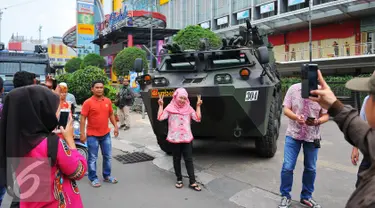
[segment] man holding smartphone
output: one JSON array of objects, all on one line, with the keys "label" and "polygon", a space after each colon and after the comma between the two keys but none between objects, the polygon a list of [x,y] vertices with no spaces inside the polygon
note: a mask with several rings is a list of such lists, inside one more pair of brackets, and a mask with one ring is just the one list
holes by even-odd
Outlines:
[{"label": "man holding smartphone", "polygon": [[[364,171],[370,168],[371,164],[371,160],[368,155],[363,155],[363,158],[361,163],[360,164],[357,175],[357,180],[355,186],[357,189],[360,181],[360,179],[359,175]],[[353,165],[357,165],[357,163],[359,159],[359,152],[358,148],[354,146],[352,151],[351,160]],[[362,105],[360,113],[360,117],[365,121],[367,121],[366,115],[365,112],[365,106],[367,101],[370,96],[366,96],[364,100]]]},{"label": "man holding smartphone", "polygon": [[302,86],[301,82],[291,86],[288,90],[284,99],[284,113],[289,119],[288,127],[286,133],[284,152],[284,160],[281,173],[281,181],[280,190],[282,198],[279,208],[289,208],[292,200],[290,193],[292,189],[293,181],[293,173],[301,147],[303,147],[304,159],[304,169],[302,182],[303,184],[302,191],[300,197],[300,203],[306,207],[315,208],[320,208],[321,206],[311,197],[314,190],[314,185],[316,174],[316,164],[318,152],[318,148],[320,147],[320,125],[328,121],[329,117],[326,110],[320,107],[320,105],[308,99],[303,99],[301,94]]}]

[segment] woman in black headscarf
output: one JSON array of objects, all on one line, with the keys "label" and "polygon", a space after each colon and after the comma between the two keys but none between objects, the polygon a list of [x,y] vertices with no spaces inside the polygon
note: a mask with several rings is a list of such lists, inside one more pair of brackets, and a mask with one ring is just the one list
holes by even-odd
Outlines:
[{"label": "woman in black headscarf", "polygon": [[[87,169],[87,163],[84,157],[80,155],[76,149],[73,136],[72,122],[70,120],[65,130],[61,127],[65,140],[58,137],[51,132],[56,128],[58,121],[55,115],[59,105],[59,99],[57,95],[47,88],[35,85],[14,89],[5,98],[0,129],[0,184],[8,186],[8,193],[13,193],[15,180],[11,173],[15,172],[17,177],[17,183],[20,187],[20,199],[21,207],[83,207],[76,182],[83,177]],[[36,190],[33,194],[26,196],[29,192],[32,185],[36,185]],[[29,180],[25,178],[34,176],[34,173],[41,181]],[[48,157],[51,162],[46,162]],[[44,161],[43,165],[40,161]],[[29,170],[24,173],[24,170]]]}]

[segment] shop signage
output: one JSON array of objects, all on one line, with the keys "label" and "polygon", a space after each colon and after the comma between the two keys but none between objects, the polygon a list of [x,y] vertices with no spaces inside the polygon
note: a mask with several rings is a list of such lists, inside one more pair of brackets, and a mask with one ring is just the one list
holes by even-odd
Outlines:
[{"label": "shop signage", "polygon": [[221,25],[229,23],[228,22],[228,16],[227,16],[217,19],[217,25]]},{"label": "shop signage", "polygon": [[262,14],[274,11],[276,9],[274,8],[275,2],[271,2],[271,3],[263,5],[260,6],[260,13]]},{"label": "shop signage", "polygon": [[304,0],[288,0],[288,6],[291,6],[303,3],[306,1]]},{"label": "shop signage", "polygon": [[94,25],[86,24],[78,24],[78,32],[79,34],[90,35],[94,35],[95,33],[94,29]]},{"label": "shop signage", "polygon": [[100,33],[100,34],[105,35],[111,32],[124,26],[133,26],[132,16],[132,12],[128,12],[126,4],[122,6],[124,7],[119,11],[121,12],[113,12],[108,16],[106,16],[106,20],[102,22],[96,24],[96,27]]},{"label": "shop signage", "polygon": [[159,3],[159,5],[163,5],[168,3],[170,1],[168,0],[160,0]]},{"label": "shop signage", "polygon": [[94,4],[94,0],[78,0],[79,3],[82,2],[93,4]]},{"label": "shop signage", "polygon": [[200,26],[205,29],[209,29],[210,27],[210,22],[209,21],[207,22],[201,23]]},{"label": "shop signage", "polygon": [[249,10],[244,10],[246,11],[238,12],[237,15],[237,20],[246,19],[244,18],[249,18]]},{"label": "shop signage", "polygon": [[94,25],[94,16],[89,14],[86,14],[78,13],[78,24],[87,24]]},{"label": "shop signage", "polygon": [[78,37],[78,42],[81,44],[90,44],[94,39],[93,35],[88,35],[80,34]]},{"label": "shop signage", "polygon": [[78,6],[77,10],[78,8],[78,13],[89,14],[94,14],[94,5],[82,3],[78,3],[77,6]]}]

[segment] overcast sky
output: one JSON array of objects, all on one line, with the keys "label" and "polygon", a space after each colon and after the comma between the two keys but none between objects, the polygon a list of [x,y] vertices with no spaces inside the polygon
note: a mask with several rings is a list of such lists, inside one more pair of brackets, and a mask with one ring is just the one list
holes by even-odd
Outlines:
[{"label": "overcast sky", "polygon": [[[38,28],[40,24],[42,27],[42,39],[46,40],[50,37],[55,36],[61,36],[69,29],[76,24],[76,0],[0,0],[0,9],[10,7],[2,12],[4,12],[1,24],[1,42],[8,43],[12,33],[22,35],[28,38],[32,37],[35,39],[39,38]],[[104,10],[107,15],[110,11],[111,0],[105,0],[104,6]]]}]

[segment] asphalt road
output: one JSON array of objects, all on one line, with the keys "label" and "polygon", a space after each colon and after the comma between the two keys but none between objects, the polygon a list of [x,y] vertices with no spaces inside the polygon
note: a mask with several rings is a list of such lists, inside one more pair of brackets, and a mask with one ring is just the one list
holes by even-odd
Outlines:
[{"label": "asphalt road", "polygon": [[[113,138],[113,147],[115,148],[114,155],[121,154],[119,150],[128,151],[140,151],[145,152],[155,157],[153,161],[124,165],[113,159],[113,167],[114,175],[121,181],[116,185],[105,184],[100,188],[95,189],[90,186],[86,178],[79,182],[79,186],[85,206],[90,208],[113,207],[149,208],[170,207],[200,207],[204,208],[217,207],[230,208],[234,207],[259,208],[268,208],[277,207],[280,199],[279,193],[280,175],[283,157],[283,147],[287,120],[283,116],[280,132],[277,155],[270,159],[261,159],[254,152],[253,144],[240,144],[224,142],[204,141],[194,141],[194,160],[197,178],[204,188],[202,192],[195,192],[185,187],[181,190],[174,188],[175,178],[173,172],[172,160],[159,149],[147,118],[142,119],[140,114],[132,114],[132,128],[127,131],[121,131],[119,138]],[[342,208],[353,191],[356,178],[357,167],[353,166],[350,161],[351,146],[345,140],[334,122],[330,121],[322,127],[323,135],[322,147],[319,152],[317,176],[314,197],[323,207],[336,208]],[[300,154],[294,175],[294,183],[292,194],[294,200],[293,207],[297,208],[302,207],[298,204],[302,183],[303,155]],[[9,198],[6,197],[3,207],[9,207]]]},{"label": "asphalt road", "polygon": [[[255,153],[253,144],[239,144],[235,142],[199,141],[194,141],[194,161],[197,174],[199,181],[203,183],[206,189],[214,194],[221,199],[225,199],[241,206],[249,208],[251,207],[264,208],[277,207],[280,199],[279,193],[280,175],[283,159],[283,154],[285,133],[287,125],[287,118],[283,116],[281,124],[280,134],[278,142],[278,150],[274,158],[268,159],[259,158]],[[346,201],[354,190],[356,178],[356,174],[358,167],[351,165],[350,156],[352,148],[344,139],[343,135],[336,125],[332,120],[322,126],[322,147],[319,151],[314,197],[323,207],[336,208],[340,208],[345,207]],[[173,169],[171,157],[165,155],[158,147],[147,117],[143,120],[139,114],[134,114],[133,119],[133,126],[131,130],[121,132],[119,138],[114,139],[114,146],[120,149],[131,151],[143,151],[154,154],[157,158],[153,162],[159,168],[173,172]],[[299,203],[302,184],[303,160],[303,155],[301,150],[294,174],[294,183],[292,191],[292,195],[294,202],[292,207],[300,207]]]},{"label": "asphalt road", "polygon": [[[78,184],[82,199],[85,207],[90,208],[101,208],[105,207],[112,208],[121,208],[125,207],[134,208],[161,208],[174,207],[189,208],[193,207],[218,208],[238,208],[239,206],[224,199],[220,199],[213,193],[207,190],[199,192],[193,191],[187,187],[188,181],[184,181],[186,186],[181,189],[174,188],[175,178],[173,173],[159,168],[150,161],[133,164],[123,164],[114,159],[112,164],[113,166],[113,174],[120,182],[116,184],[110,184],[102,182],[101,188],[94,188],[90,185],[87,177],[83,178]],[[6,196],[1,208],[8,208],[10,205],[11,198]],[[101,181],[101,161],[98,162],[98,175]],[[124,153],[114,148],[113,155],[119,155]]]}]

